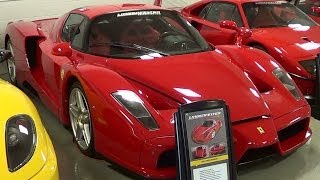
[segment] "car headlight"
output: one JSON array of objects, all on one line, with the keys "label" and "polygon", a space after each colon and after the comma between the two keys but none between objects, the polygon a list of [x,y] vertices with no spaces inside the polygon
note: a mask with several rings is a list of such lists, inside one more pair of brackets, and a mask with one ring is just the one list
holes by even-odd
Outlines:
[{"label": "car headlight", "polygon": [[33,120],[27,115],[18,115],[9,119],[6,124],[5,135],[5,140],[7,160],[8,168],[10,172],[16,171],[22,167],[30,160],[33,155],[36,145],[36,131]]},{"label": "car headlight", "polygon": [[143,102],[138,95],[137,96],[134,92],[127,90],[119,90],[116,92],[112,93],[112,95],[121,105],[125,107],[126,110],[130,113],[136,118],[147,128],[151,130],[154,130],[159,128],[158,124],[156,122],[152,116],[146,108]]},{"label": "car headlight", "polygon": [[291,93],[297,100],[301,99],[301,95],[298,90],[298,89],[294,83],[292,79],[287,72],[286,72],[280,68],[276,68],[273,72],[273,73],[280,82],[284,85],[287,90],[291,92]]},{"label": "car headlight", "polygon": [[299,62],[302,67],[303,65],[303,67],[306,71],[312,75],[316,75],[316,65],[315,60],[304,60],[306,61],[301,61]]}]

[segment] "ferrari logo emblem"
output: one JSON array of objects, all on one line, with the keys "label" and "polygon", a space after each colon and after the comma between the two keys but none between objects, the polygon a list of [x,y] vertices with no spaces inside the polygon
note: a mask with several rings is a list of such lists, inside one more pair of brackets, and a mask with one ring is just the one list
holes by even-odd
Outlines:
[{"label": "ferrari logo emblem", "polygon": [[265,132],[263,128],[261,127],[257,127],[257,131],[258,130],[260,134],[265,134]]},{"label": "ferrari logo emblem", "polygon": [[64,69],[61,69],[60,75],[61,79],[62,81],[64,77]]}]

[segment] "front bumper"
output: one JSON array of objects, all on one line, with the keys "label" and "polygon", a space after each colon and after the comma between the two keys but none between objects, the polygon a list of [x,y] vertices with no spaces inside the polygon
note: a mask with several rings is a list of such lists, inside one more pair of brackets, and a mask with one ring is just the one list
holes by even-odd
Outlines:
[{"label": "front bumper", "polygon": [[36,174],[30,179],[35,180],[44,180],[42,179],[51,180],[59,180],[59,174],[58,170],[57,161],[54,149],[51,141],[48,134],[46,132],[45,134],[47,142],[47,152],[46,161],[44,165],[37,174]]},{"label": "front bumper", "polygon": [[[295,150],[306,143],[311,137],[312,132],[309,127],[310,117],[308,116],[310,113],[310,109],[308,105],[300,108],[295,111],[274,119],[270,118],[262,118],[234,123],[232,124],[234,137],[235,151],[235,156],[237,163],[241,163],[242,161],[246,161],[247,157],[254,160],[255,154],[252,154],[253,151],[257,152],[263,149],[270,149],[275,153],[281,155],[285,155]],[[176,175],[176,148],[174,136],[166,136],[147,140],[145,142],[140,157],[140,168],[137,173],[147,178],[168,179],[173,179]],[[258,127],[262,127],[265,133],[259,133]]]}]

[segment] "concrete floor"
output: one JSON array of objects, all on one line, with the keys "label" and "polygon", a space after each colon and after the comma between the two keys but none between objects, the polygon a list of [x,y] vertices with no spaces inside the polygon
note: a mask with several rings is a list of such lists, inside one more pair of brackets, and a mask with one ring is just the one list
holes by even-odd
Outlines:
[{"label": "concrete floor", "polygon": [[[90,158],[85,156],[81,153],[73,142],[71,132],[66,129],[61,125],[56,117],[42,104],[40,100],[30,95],[31,98],[35,104],[42,118],[42,120],[49,134],[54,145],[58,161],[60,176],[61,180],[71,180],[75,179],[88,180],[122,180],[139,179],[120,167],[111,164],[104,160]],[[313,136],[311,142],[287,157],[277,157],[269,158],[263,161],[246,166],[243,166],[238,169],[239,180],[320,180],[320,122],[312,118],[311,127],[313,131]],[[7,80],[7,75],[5,69],[6,65],[0,63],[0,77]]]}]

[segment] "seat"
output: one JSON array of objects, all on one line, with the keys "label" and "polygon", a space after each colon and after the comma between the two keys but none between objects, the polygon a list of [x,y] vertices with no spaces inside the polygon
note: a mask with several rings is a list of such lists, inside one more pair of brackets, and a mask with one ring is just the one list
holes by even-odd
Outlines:
[{"label": "seat", "polygon": [[252,28],[266,25],[273,25],[277,24],[277,22],[274,18],[269,9],[262,7],[260,7],[256,16],[253,20],[252,24]]},{"label": "seat", "polygon": [[110,44],[108,44],[111,40],[101,26],[94,24],[91,29],[90,31],[89,38],[89,52],[95,54],[99,55],[108,56],[110,53]]},{"label": "seat", "polygon": [[131,23],[129,26],[122,34],[120,38],[120,42],[132,44],[132,43],[144,46],[151,48],[155,47],[156,44],[159,36],[160,36],[160,33],[153,28],[152,27],[151,25],[145,24]]}]

